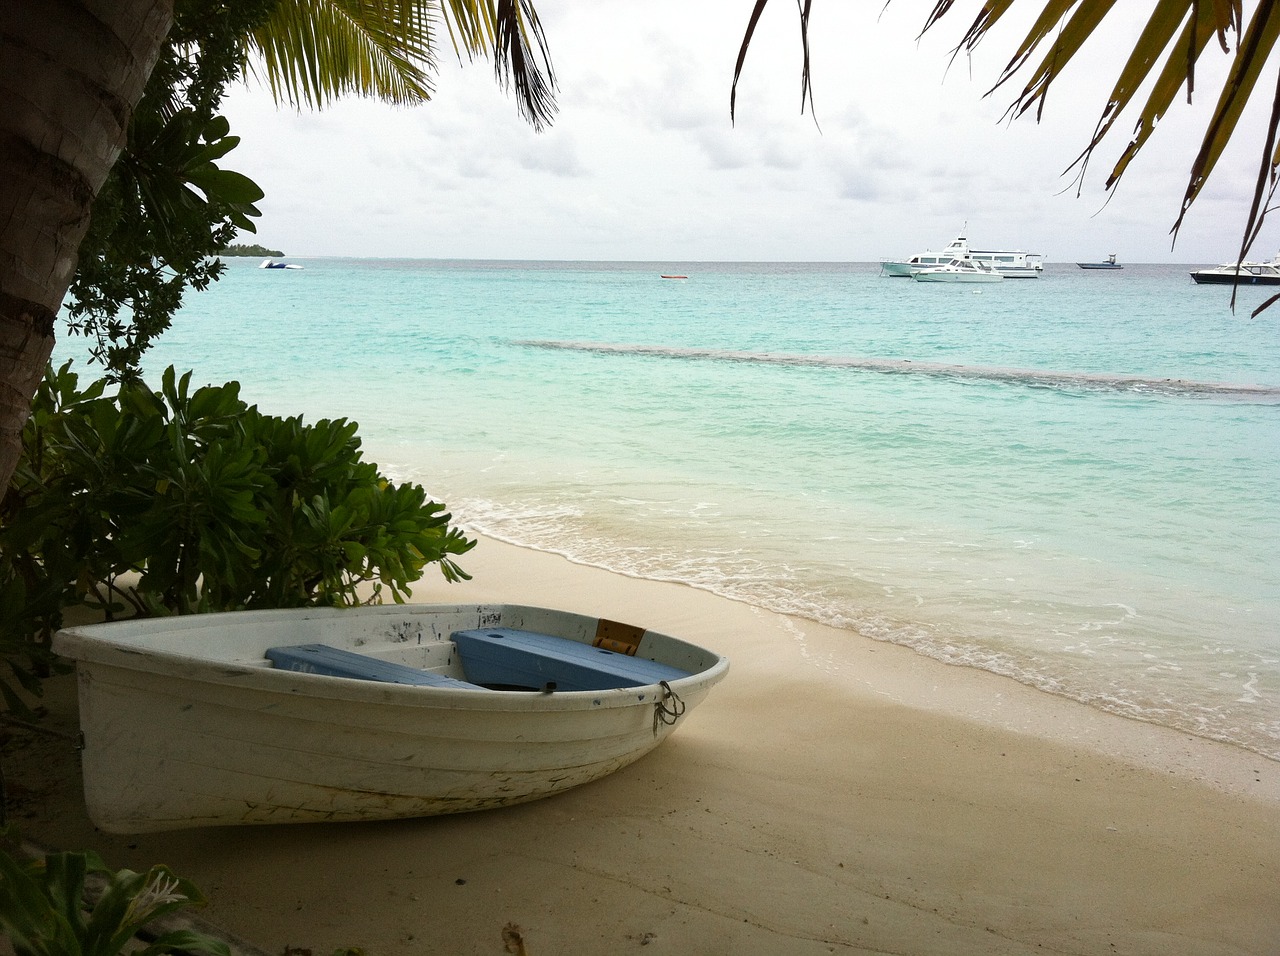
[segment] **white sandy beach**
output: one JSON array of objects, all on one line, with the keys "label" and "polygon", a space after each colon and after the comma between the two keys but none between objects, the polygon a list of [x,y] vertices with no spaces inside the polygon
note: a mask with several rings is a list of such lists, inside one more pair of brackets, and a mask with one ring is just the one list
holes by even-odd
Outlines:
[{"label": "white sandy beach", "polygon": [[[1101,713],[994,676],[926,660],[909,651],[726,600],[687,587],[630,579],[484,538],[463,563],[476,580],[450,587],[432,573],[413,598],[454,603],[506,601],[554,606],[641,624],[720,650],[733,660],[730,674],[662,747],[630,768],[561,796],[500,811],[389,823],[224,829],[119,837],[96,833],[83,814],[75,752],[69,740],[9,730],[4,757],[13,818],[28,837],[47,846],[99,849],[112,865],[139,868],[162,861],[196,882],[212,901],[201,916],[272,954],[359,947],[367,954],[501,954],[506,924],[519,924],[530,956],[625,953],[724,954],[1274,954],[1280,953],[1280,765],[1237,749]],[[49,683],[50,726],[73,732],[74,681],[63,676]]]}]

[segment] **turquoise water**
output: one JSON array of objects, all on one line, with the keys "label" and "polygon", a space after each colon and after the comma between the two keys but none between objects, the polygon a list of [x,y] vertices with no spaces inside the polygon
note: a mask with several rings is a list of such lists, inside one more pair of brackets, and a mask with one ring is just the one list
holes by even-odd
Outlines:
[{"label": "turquoise water", "polygon": [[194,368],[197,381],[241,380],[245,398],[272,412],[357,419],[369,456],[395,477],[419,481],[449,505],[462,527],[624,573],[679,581],[1000,674],[1122,714],[1222,739],[1280,760],[1280,310],[1248,318],[1264,291],[1244,289],[1235,315],[1222,288],[1195,287],[1179,266],[1132,266],[1114,274],[1051,265],[1043,278],[980,287],[926,285],[880,277],[872,264],[508,263],[318,259],[301,271],[267,271],[241,260],[207,293],[195,295],[151,355],[149,367]]}]

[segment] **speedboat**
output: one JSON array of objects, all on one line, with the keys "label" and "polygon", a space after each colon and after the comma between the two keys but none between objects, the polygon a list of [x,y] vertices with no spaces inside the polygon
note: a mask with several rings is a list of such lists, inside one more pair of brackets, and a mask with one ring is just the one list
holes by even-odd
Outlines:
[{"label": "speedboat", "polygon": [[266,269],[291,269],[295,270],[302,269],[302,265],[290,263],[278,262],[273,259],[269,258],[261,262],[259,268]]},{"label": "speedboat", "polygon": [[1216,267],[1192,271],[1190,275],[1196,284],[1276,285],[1280,285],[1280,253],[1271,262],[1252,262],[1226,263]]},{"label": "speedboat", "polygon": [[1079,268],[1087,270],[1116,270],[1123,269],[1122,265],[1118,263],[1116,254],[1110,254],[1106,260],[1101,262],[1077,262]]},{"label": "speedboat", "polygon": [[942,265],[919,269],[911,274],[911,278],[920,282],[976,283],[1002,282],[1005,276],[985,263],[961,259],[954,259]]},{"label": "speedboat", "polygon": [[1043,255],[1018,251],[971,250],[967,239],[963,234],[955,239],[941,252],[927,251],[902,261],[882,260],[880,269],[885,275],[907,277],[921,270],[945,266],[953,260],[973,261],[988,266],[991,270],[1006,278],[1037,278],[1043,273]]},{"label": "speedboat", "polygon": [[78,676],[83,784],[89,819],[108,833],[141,833],[203,826],[399,819],[495,808],[546,797],[610,774],[650,752],[669,736],[728,670],[728,660],[712,651],[639,626],[558,610],[507,604],[471,604],[245,611],[130,620],[67,628],[54,635],[53,651],[75,663]]}]

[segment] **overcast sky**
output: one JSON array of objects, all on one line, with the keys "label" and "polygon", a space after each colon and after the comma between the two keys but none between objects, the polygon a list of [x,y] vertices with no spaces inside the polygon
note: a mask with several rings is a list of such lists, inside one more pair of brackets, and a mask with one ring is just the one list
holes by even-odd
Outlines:
[{"label": "overcast sky", "polygon": [[[974,246],[1038,251],[1053,261],[1096,260],[1114,251],[1123,261],[1217,263],[1234,257],[1252,192],[1265,115],[1255,110],[1171,247],[1170,232],[1226,57],[1202,67],[1192,108],[1182,98],[1108,200],[1102,185],[1134,121],[1126,116],[1095,157],[1081,195],[1062,173],[1086,143],[1140,22],[1129,7],[1052,90],[1044,119],[1001,122],[1012,88],[984,97],[1023,34],[1010,27],[990,36],[973,58],[949,59],[976,5],[962,3],[923,39],[916,39],[929,3],[896,0],[882,13],[880,0],[817,0],[811,26],[817,120],[799,113],[799,48],[795,3],[774,0],[756,34],[739,90],[737,124],[729,125],[728,101],[734,63],[751,0],[540,0],[536,5],[546,30],[559,85],[560,112],[551,130],[538,135],[522,121],[510,95],[499,89],[487,62],[460,67],[446,46],[434,100],[411,110],[351,99],[318,113],[277,109],[261,87],[236,88],[224,110],[243,141],[225,164],[254,178],[266,192],[257,241],[293,255],[519,259],[869,261],[940,248],[965,227]],[[1280,228],[1266,230],[1250,258],[1275,255]]]}]

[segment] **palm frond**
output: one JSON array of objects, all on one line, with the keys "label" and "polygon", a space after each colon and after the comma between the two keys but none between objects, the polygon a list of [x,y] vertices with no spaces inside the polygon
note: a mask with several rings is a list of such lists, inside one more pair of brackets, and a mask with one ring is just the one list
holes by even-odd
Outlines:
[{"label": "palm frond", "polygon": [[[1280,0],[1259,0],[1246,28],[1242,0],[1152,0],[1152,13],[1121,68],[1089,141],[1067,171],[1077,167],[1081,178],[1095,149],[1111,134],[1118,117],[1137,102],[1142,88],[1150,84],[1133,132],[1104,185],[1111,190],[1149,140],[1185,83],[1189,101],[1195,89],[1197,65],[1216,35],[1221,52],[1233,61],[1193,162],[1179,212],[1171,231],[1175,237],[1186,215],[1233,137],[1246,107],[1255,95],[1265,63],[1280,41]],[[1038,9],[1025,0],[1016,9],[1033,11],[1035,18],[989,92],[1019,76],[1038,53],[1041,57],[1010,106],[1008,115],[1021,116],[1032,110],[1041,118],[1049,89],[1091,38],[1103,32],[1103,21],[1117,5],[1116,0],[1040,0]],[[1280,184],[1280,90],[1278,81],[1260,161],[1255,193],[1242,235],[1241,260],[1257,237]],[[971,52],[1014,7],[1014,0],[985,0],[952,53]],[[736,92],[748,49],[767,0],[755,0],[735,66],[730,103],[731,120],[736,106]],[[801,108],[812,99],[808,36],[810,0],[800,0],[803,61]],[[957,8],[956,0],[936,0],[921,29],[922,36]]]},{"label": "palm frond", "polygon": [[1004,71],[995,88],[1009,80],[1038,47],[1052,34],[1057,33],[1049,50],[1009,109],[1015,115],[1022,115],[1037,103],[1036,117],[1040,120],[1049,88],[1114,7],[1115,0],[1102,0],[1081,4],[1059,29],[1055,29],[1059,22],[1056,18],[1073,4],[1076,0],[1053,0],[1045,8],[1035,26]]},{"label": "palm frond", "polygon": [[549,126],[557,111],[555,78],[546,37],[539,18],[530,0],[467,0],[441,0],[454,50],[459,59],[493,56],[496,79],[503,88],[514,88],[519,109],[523,117],[539,131]]},{"label": "palm frond", "polygon": [[1078,180],[1082,180],[1090,157],[1109,132],[1116,121],[1132,103],[1140,87],[1149,79],[1164,49],[1169,52],[1141,110],[1129,143],[1114,167],[1106,185],[1108,189],[1115,183],[1155,130],[1185,82],[1190,96],[1194,80],[1194,68],[1199,56],[1216,30],[1218,22],[1212,6],[1191,0],[1161,0],[1153,12],[1115,84],[1088,144],[1068,169],[1079,166]]},{"label": "palm frond", "polygon": [[[1077,0],[1050,0],[1040,14],[1026,37],[1002,72],[996,86],[1000,85],[1008,79],[1028,60],[1035,49],[1051,32]],[[987,34],[1013,6],[1013,0],[996,0],[985,4],[962,38],[956,49],[972,52]],[[952,0],[938,3],[921,31],[921,36],[938,23],[951,8]]]},{"label": "palm frond", "polygon": [[268,22],[249,38],[249,47],[259,58],[249,66],[254,72],[263,74],[276,100],[297,107],[320,108],[342,95],[373,96],[398,105],[428,100],[434,91],[431,79],[436,67],[434,55],[437,6],[422,0],[279,0]]},{"label": "palm frond", "polygon": [[520,112],[537,130],[547,126],[556,113],[555,80],[543,28],[530,0],[280,0],[267,23],[247,40],[250,70],[265,80],[277,102],[318,108],[343,95],[371,96],[401,106],[431,99],[441,23],[445,25],[458,58],[493,57],[500,85],[514,88]]},{"label": "palm frond", "polygon": [[[1280,125],[1280,74],[1277,75],[1277,85],[1267,129],[1266,146],[1259,170],[1257,184],[1237,262],[1243,262],[1248,250],[1256,239],[1275,195],[1278,183],[1277,169],[1280,165],[1280,146],[1277,142],[1277,130]],[[1252,318],[1271,306],[1280,296],[1273,296],[1253,311]],[[1237,289],[1233,285],[1232,304],[1234,309]],[[1265,191],[1267,199],[1262,198]]]},{"label": "palm frond", "polygon": [[[1190,177],[1179,215],[1171,231],[1176,235],[1190,206],[1198,195],[1234,132],[1245,107],[1252,95],[1265,62],[1280,37],[1280,13],[1276,9],[1275,0],[1262,0],[1255,11],[1236,52],[1232,67],[1206,131],[1199,151],[1192,165]],[[1253,202],[1255,211],[1261,207],[1263,182],[1260,178]],[[1269,147],[1263,154],[1264,163],[1272,159]],[[1246,228],[1247,240],[1251,226]]]},{"label": "palm frond", "polygon": [[447,13],[446,20],[456,54],[461,58],[464,52],[470,60],[478,55],[485,55],[492,46],[495,35],[494,11],[490,3],[477,3],[472,0],[444,0],[444,7]]},{"label": "palm frond", "polygon": [[[535,10],[528,0],[498,0],[494,52],[495,73],[500,84],[513,86],[522,115],[537,131],[545,128],[554,117],[557,110],[555,99],[555,81],[545,35]],[[537,51],[530,45],[530,37],[536,42]]]},{"label": "palm frond", "polygon": [[[756,0],[751,13],[736,61],[730,96],[730,113],[731,125],[734,121],[736,109],[736,91],[745,61],[746,55],[760,18],[769,0]],[[808,84],[809,65],[806,60],[805,65],[806,76],[802,78],[802,91]],[[804,41],[807,49],[807,36]]]},{"label": "palm frond", "polygon": [[800,21],[800,30],[802,50],[802,85],[800,109],[803,114],[805,101],[807,95],[812,115],[816,117],[811,80],[810,57],[810,51],[808,39],[809,31],[809,22],[812,0],[801,0]]},{"label": "palm frond", "polygon": [[[1186,19],[1181,32],[1153,84],[1136,122],[1130,141],[1114,165],[1104,185],[1109,189],[1117,182],[1154,132],[1185,82],[1189,98],[1193,92],[1195,63],[1218,28],[1215,12],[1207,3],[1192,4],[1197,17]],[[1111,96],[1095,134],[1082,157],[1086,157],[1094,150],[1136,93],[1137,85],[1144,81],[1149,72],[1127,66]],[[1146,51],[1135,49],[1133,59],[1141,58],[1145,64],[1150,58]]]},{"label": "palm frond", "polygon": [[[811,78],[811,66],[809,42],[809,24],[812,0],[797,0],[800,25],[800,39],[802,51],[801,90],[800,111],[803,115],[807,103],[812,113],[814,105]],[[736,110],[736,91],[745,61],[746,54],[758,22],[769,0],[756,0],[736,62],[730,97],[730,113],[731,125],[734,121]]]}]

